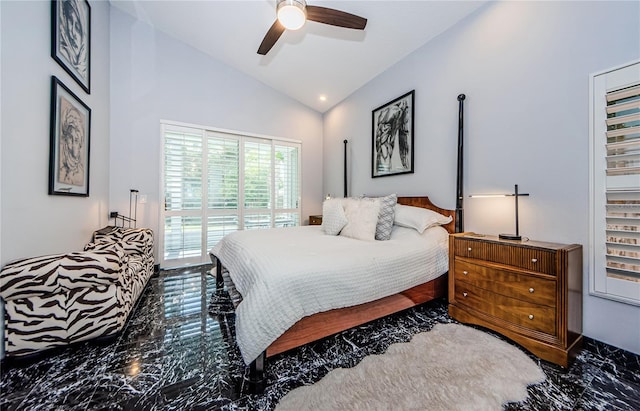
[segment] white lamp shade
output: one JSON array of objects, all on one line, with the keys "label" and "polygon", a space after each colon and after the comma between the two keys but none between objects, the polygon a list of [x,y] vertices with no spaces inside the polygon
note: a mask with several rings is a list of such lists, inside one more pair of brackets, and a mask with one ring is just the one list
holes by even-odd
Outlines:
[{"label": "white lamp shade", "polygon": [[306,18],[305,2],[300,0],[283,0],[278,3],[277,8],[277,18],[284,27],[290,30],[295,30],[299,29],[304,25]]}]

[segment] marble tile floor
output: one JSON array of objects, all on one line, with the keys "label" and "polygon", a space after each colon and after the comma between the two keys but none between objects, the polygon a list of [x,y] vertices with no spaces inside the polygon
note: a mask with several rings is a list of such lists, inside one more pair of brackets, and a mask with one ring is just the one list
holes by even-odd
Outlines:
[{"label": "marble tile floor", "polygon": [[[243,378],[244,369],[240,354],[233,342],[233,315],[224,294],[215,296],[215,280],[209,273],[210,265],[184,269],[162,271],[151,279],[123,332],[114,338],[53,350],[35,358],[20,361],[3,360],[0,371],[0,410],[273,410],[280,398],[295,387],[317,381],[334,368],[354,366],[367,355],[383,353],[391,343],[407,341],[416,333],[430,330],[437,323],[454,322],[448,317],[445,302],[440,300],[364,325],[270,359],[267,371],[267,388],[262,395],[248,394]],[[530,355],[548,375],[545,382],[528,388],[529,396],[525,402],[506,404],[506,410],[640,410],[640,360],[638,356],[587,338],[585,348],[567,371]]]}]

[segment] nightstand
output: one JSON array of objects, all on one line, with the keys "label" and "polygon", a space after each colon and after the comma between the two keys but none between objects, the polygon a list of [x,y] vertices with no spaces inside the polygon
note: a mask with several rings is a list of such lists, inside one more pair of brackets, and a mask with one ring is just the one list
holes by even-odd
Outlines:
[{"label": "nightstand", "polygon": [[570,245],[533,241],[512,241],[469,233],[450,234],[449,299],[449,316],[461,322],[479,325],[493,330],[511,339],[542,359],[567,367],[582,346],[582,246],[577,244]]},{"label": "nightstand", "polygon": [[309,216],[309,225],[321,225],[322,223],[322,215],[313,215]]}]

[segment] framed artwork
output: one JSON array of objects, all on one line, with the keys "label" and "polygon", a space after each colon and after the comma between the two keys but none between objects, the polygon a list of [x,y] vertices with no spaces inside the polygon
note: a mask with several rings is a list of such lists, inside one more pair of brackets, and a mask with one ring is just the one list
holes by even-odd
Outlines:
[{"label": "framed artwork", "polygon": [[414,173],[414,99],[415,89],[373,110],[372,115],[372,178],[378,177],[410,173]]},{"label": "framed artwork", "polygon": [[51,55],[74,79],[90,95],[90,68],[91,34],[91,9],[87,0],[52,0],[52,22]]},{"label": "framed artwork", "polygon": [[57,78],[52,75],[50,135],[49,184],[49,195],[64,195],[89,196],[89,176],[91,109]]}]

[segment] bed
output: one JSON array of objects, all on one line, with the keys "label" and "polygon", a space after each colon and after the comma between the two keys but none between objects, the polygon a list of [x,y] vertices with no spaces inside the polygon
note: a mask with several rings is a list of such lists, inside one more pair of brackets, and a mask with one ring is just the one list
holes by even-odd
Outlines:
[{"label": "bed", "polygon": [[[454,232],[456,212],[435,206],[427,197],[397,197],[398,204],[431,210],[447,218],[446,222],[420,232],[409,228],[394,226],[391,241],[378,241],[372,242],[324,235],[321,226],[310,226],[234,233],[221,241],[210,253],[214,262],[218,288],[225,283],[232,293],[237,289],[240,295],[236,299],[236,338],[245,363],[251,366],[250,380],[257,382],[261,380],[267,358],[359,325],[447,295],[448,234]],[[299,269],[295,260],[305,261],[309,267],[309,275],[303,275],[301,282],[291,285],[288,274]],[[306,287],[309,282],[320,288],[316,295],[297,297],[298,288]],[[289,253],[279,255],[274,249],[258,244],[265,238],[271,238],[271,242]],[[386,250],[399,257],[392,261],[374,257],[385,254]],[[340,248],[349,250],[348,255],[340,255]],[[364,249],[372,251],[374,256],[367,255]],[[437,264],[429,264],[429,260],[437,260]],[[348,259],[350,265],[343,265]]]}]

